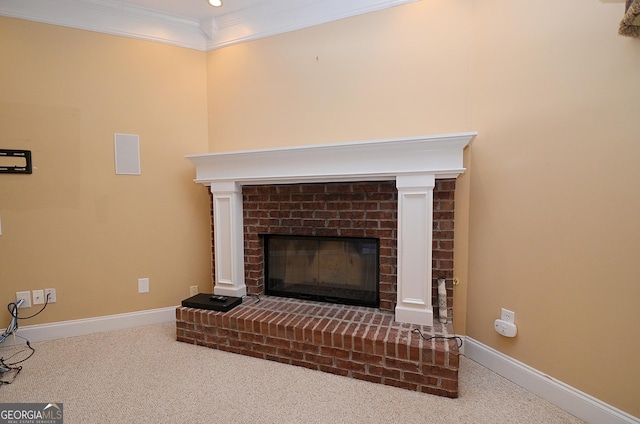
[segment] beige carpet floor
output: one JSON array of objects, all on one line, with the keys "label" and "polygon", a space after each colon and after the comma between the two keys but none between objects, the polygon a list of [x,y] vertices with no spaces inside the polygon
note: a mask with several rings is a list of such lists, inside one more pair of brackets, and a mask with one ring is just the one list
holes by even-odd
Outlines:
[{"label": "beige carpet floor", "polygon": [[[0,402],[63,402],[65,424],[90,423],[451,423],[577,423],[581,421],[467,358],[461,358],[459,399],[449,399],[352,379],[182,343],[175,341],[175,324],[168,323],[56,340],[34,344],[36,351],[12,384],[0,386]],[[7,357],[15,347],[0,349],[0,356]]]}]

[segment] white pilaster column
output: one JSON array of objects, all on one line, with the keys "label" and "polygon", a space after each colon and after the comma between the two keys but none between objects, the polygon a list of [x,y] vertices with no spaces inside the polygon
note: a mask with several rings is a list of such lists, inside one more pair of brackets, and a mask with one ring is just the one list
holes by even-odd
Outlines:
[{"label": "white pilaster column", "polygon": [[395,311],[395,321],[433,326],[432,293],[432,253],[433,191],[435,184],[435,174],[424,174],[402,175],[397,176],[396,183],[398,191],[398,238],[397,303]]},{"label": "white pilaster column", "polygon": [[244,247],[243,224],[242,189],[241,185],[234,182],[212,182],[211,189],[213,196],[213,217],[215,260],[214,291],[215,295],[236,296],[246,296],[246,289],[244,277]]}]

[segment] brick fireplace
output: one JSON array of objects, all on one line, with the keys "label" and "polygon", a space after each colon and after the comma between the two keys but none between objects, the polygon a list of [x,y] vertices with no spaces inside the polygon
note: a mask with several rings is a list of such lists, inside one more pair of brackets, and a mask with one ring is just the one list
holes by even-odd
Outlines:
[{"label": "brick fireplace", "polygon": [[[264,295],[264,246],[261,234],[319,236],[366,237],[380,239],[379,283],[380,287],[380,309],[393,312],[397,297],[396,269],[397,265],[397,219],[398,197],[394,181],[371,181],[363,182],[287,184],[267,185],[247,185],[242,188],[243,200],[244,252],[245,282],[248,294]],[[450,282],[453,277],[453,242],[455,179],[438,179],[435,183],[433,194],[432,272],[432,306],[436,305],[437,291],[434,283],[438,277],[444,277]],[[447,284],[448,307],[452,307],[452,286]],[[213,265],[213,275],[215,275],[215,259]],[[212,252],[215,258],[215,242]],[[212,225],[212,235],[216,231]],[[436,306],[433,314],[437,314]]]},{"label": "brick fireplace", "polygon": [[[453,275],[453,196],[456,178],[462,171],[462,151],[476,133],[438,136],[188,156],[196,166],[196,182],[211,187],[214,293],[231,296],[264,293],[264,252],[261,234],[284,234],[359,237],[372,237],[380,240],[380,308],[376,309],[267,297],[257,302],[248,297],[240,307],[226,313],[182,308],[177,309],[178,340],[367,380],[457,398],[457,344],[444,338],[453,334],[451,322],[434,324],[434,279],[441,276],[451,279]],[[451,306],[451,287],[449,283],[447,304]]]}]

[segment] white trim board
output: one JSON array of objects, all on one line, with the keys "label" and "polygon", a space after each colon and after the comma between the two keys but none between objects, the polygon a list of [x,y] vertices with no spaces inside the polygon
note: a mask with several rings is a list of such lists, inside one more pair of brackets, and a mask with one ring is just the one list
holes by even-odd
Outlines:
[{"label": "white trim board", "polygon": [[24,326],[20,326],[17,333],[31,342],[36,342],[61,338],[70,337],[129,328],[175,321],[175,316],[176,306],[169,307],[90,318]]},{"label": "white trim board", "polygon": [[640,424],[640,419],[624,412],[581,391],[549,376],[496,350],[469,337],[464,336],[464,356],[480,364],[584,421],[591,424]]},{"label": "white trim board", "polygon": [[253,2],[252,6],[225,13],[225,8],[211,9],[213,15],[192,14],[188,16],[178,16],[166,11],[138,6],[122,0],[0,0],[0,16],[5,16],[144,40],[205,51],[292,31],[413,2],[417,0],[308,0],[293,2],[289,0],[271,0],[267,2]]}]

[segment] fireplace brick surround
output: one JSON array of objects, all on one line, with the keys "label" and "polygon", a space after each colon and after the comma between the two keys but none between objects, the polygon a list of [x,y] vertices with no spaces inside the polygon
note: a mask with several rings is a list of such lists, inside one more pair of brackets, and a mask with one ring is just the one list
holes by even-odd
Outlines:
[{"label": "fireplace brick surround", "polygon": [[[217,349],[407,389],[453,398],[458,397],[458,348],[454,341],[440,339],[424,340],[414,329],[420,330],[425,337],[441,336],[448,337],[454,333],[451,323],[419,326],[395,322],[393,314],[396,299],[397,227],[397,191],[393,181],[245,186],[243,192],[245,260],[245,279],[248,293],[262,297],[259,303],[248,297],[240,307],[226,313],[186,308],[177,308],[177,340]],[[260,234],[366,237],[380,238],[380,309],[376,309],[271,297],[264,297],[264,245]],[[434,188],[433,251],[432,280],[442,276],[450,280],[453,275],[453,247],[455,179],[437,180]],[[452,285],[447,284],[448,317],[452,316],[453,293]],[[212,208],[212,245],[214,239],[213,212]],[[434,283],[433,296],[437,296]]]},{"label": "fireplace brick surround", "polygon": [[[260,234],[320,236],[370,237],[380,239],[380,310],[394,311],[397,294],[396,272],[397,262],[397,190],[393,181],[372,182],[263,185],[243,186],[245,282],[249,294],[264,295],[264,247]],[[455,195],[455,179],[436,180],[433,197],[434,217],[433,221],[432,276],[432,304],[437,305],[437,287],[435,283],[438,277],[445,277],[447,281],[447,298],[448,316],[452,317],[453,291],[451,281],[453,277],[454,221]],[[213,217],[213,208],[211,208],[212,264],[212,275],[215,275],[215,251]],[[437,306],[434,306],[434,315],[438,315]]]},{"label": "fireplace brick surround", "polygon": [[[449,135],[317,146],[188,156],[196,165],[196,181],[210,187],[211,199],[214,293],[239,296],[250,293],[239,306],[226,313],[182,307],[176,309],[177,340],[227,351],[383,384],[454,398],[458,396],[458,346],[454,339],[451,318],[444,324],[431,317],[438,317],[436,278],[446,277],[448,317],[452,316],[453,243],[455,178],[462,172],[462,149],[474,138],[475,132]],[[369,308],[264,296],[264,258],[262,233],[329,236],[371,237],[380,238],[380,308]]]}]

